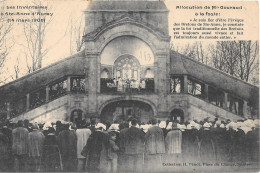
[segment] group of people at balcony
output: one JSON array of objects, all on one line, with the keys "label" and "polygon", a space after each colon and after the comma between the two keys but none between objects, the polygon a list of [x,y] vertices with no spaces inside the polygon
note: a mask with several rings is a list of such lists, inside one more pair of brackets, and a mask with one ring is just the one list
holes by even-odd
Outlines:
[{"label": "group of people at balcony", "polygon": [[153,80],[151,79],[143,79],[139,80],[131,79],[133,80],[127,79],[124,80],[120,77],[111,79],[101,79],[101,91],[112,90],[115,92],[122,92],[120,93],[129,92],[140,92],[147,90],[151,90],[151,92],[154,88],[153,85]]},{"label": "group of people at balcony", "polygon": [[30,123],[26,120],[11,124],[8,122],[0,123],[0,171],[65,171],[116,172],[122,172],[126,171],[130,172],[143,171],[154,172],[163,171],[167,164],[177,164],[181,163],[192,164],[201,164],[237,162],[259,162],[259,133],[260,121],[251,119],[234,122],[229,120],[225,121],[216,120],[211,122],[206,119],[199,122],[195,120],[184,123],[177,120],[169,121],[160,121],[153,119],[147,123],[140,123],[136,118],[131,118],[127,122],[110,124],[96,123],[94,119],[90,122],[80,121],[77,123],[62,122],[39,124],[34,122]]}]

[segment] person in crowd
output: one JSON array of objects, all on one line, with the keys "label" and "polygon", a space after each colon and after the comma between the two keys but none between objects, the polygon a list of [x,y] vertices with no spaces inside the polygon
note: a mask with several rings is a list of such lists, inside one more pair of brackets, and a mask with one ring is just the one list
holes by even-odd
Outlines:
[{"label": "person in crowd", "polygon": [[13,160],[14,160],[11,154],[12,152],[11,153],[12,149],[12,135],[11,122],[10,124],[9,120],[7,120],[3,123],[2,132],[8,139],[8,151],[9,155],[5,161],[6,164],[5,165],[7,166],[8,170],[12,171],[14,166],[13,165]]},{"label": "person in crowd", "polygon": [[192,123],[196,123],[193,121],[191,121],[191,122],[187,124],[186,128],[182,133],[182,149],[183,161],[189,163],[187,162],[192,162],[196,152],[198,151],[198,137],[196,133],[195,132],[197,131]]},{"label": "person in crowd", "polygon": [[81,153],[83,149],[83,148],[86,144],[88,139],[91,134],[91,130],[87,128],[88,124],[85,121],[81,121],[83,122],[79,123],[78,129],[76,130],[77,142],[77,153],[78,163],[77,170],[80,171],[80,172],[85,170],[86,164],[86,157],[82,156]]},{"label": "person in crowd", "polygon": [[147,165],[146,167],[147,169],[149,165],[153,165],[152,169],[158,168],[159,169],[162,164],[162,154],[165,153],[165,147],[163,130],[159,127],[157,125],[157,121],[156,119],[152,119],[151,123],[152,125],[152,127],[150,127],[145,135],[145,151],[147,159],[146,161]]},{"label": "person in crowd", "polygon": [[107,172],[117,172],[118,158],[117,151],[118,153],[119,148],[116,144],[116,138],[117,136],[115,132],[114,131],[110,131],[112,132],[109,132],[109,137],[110,137],[109,141],[109,145],[108,154],[109,154],[108,159],[108,163]]},{"label": "person in crowd", "polygon": [[165,140],[165,144],[166,156],[166,160],[175,160],[177,162],[181,160],[181,156],[182,150],[181,152],[182,142],[182,133],[180,129],[178,128],[177,127],[177,122],[175,121],[176,122],[169,123],[168,126],[173,126],[171,127],[173,128],[167,127],[168,130],[169,128],[170,130],[167,134]]},{"label": "person in crowd", "polygon": [[76,166],[77,152],[77,137],[75,133],[73,131],[69,130],[70,125],[68,123],[64,125],[64,130],[61,131],[58,136],[57,139],[61,155],[63,164],[63,167],[64,171],[75,171]]},{"label": "person in crowd", "polygon": [[216,158],[215,145],[213,141],[213,138],[210,130],[211,124],[207,122],[206,121],[203,125],[203,128],[200,129],[199,134],[199,139],[200,147],[199,149],[201,161],[205,163],[211,163],[216,162]]},{"label": "person in crowd", "polygon": [[144,132],[140,129],[136,127],[138,122],[137,119],[132,119],[130,128],[126,130],[125,135],[124,142],[125,152],[127,159],[125,166],[126,164],[126,169],[129,171],[139,172],[142,171],[142,167],[144,163],[144,149],[145,151],[144,144]]},{"label": "person in crowd", "polygon": [[55,135],[58,136],[59,134],[63,129],[62,130],[63,124],[62,125],[61,121],[56,121],[56,128]]},{"label": "person in crowd", "polygon": [[30,171],[34,172],[38,172],[40,171],[41,159],[42,154],[43,144],[45,137],[41,131],[39,131],[39,128],[37,123],[33,123],[32,126],[32,132],[30,132],[28,136],[29,144],[29,155],[31,163],[31,167]]},{"label": "person in crowd", "polygon": [[14,156],[14,170],[17,171],[27,171],[28,152],[28,146],[29,142],[28,138],[29,132],[26,128],[23,127],[23,121],[21,120],[19,120],[17,124],[18,127],[13,130],[12,133],[12,152]]},{"label": "person in crowd", "polygon": [[3,132],[3,127],[4,125],[1,121],[0,123],[0,172],[5,172],[10,171],[9,168],[10,168],[9,166],[10,154],[10,150],[9,146],[10,142],[7,135]]},{"label": "person in crowd", "polygon": [[87,157],[87,171],[92,172],[96,172],[100,171],[106,167],[107,165],[108,164],[104,162],[108,159],[107,158],[106,152],[109,145],[109,135],[105,132],[104,131],[106,130],[106,126],[104,124],[100,123],[98,123],[95,127],[97,128],[96,129],[90,136],[85,147],[83,149],[81,153],[83,156]]},{"label": "person in crowd", "polygon": [[47,172],[54,172],[63,170],[63,166],[60,153],[58,146],[58,143],[57,138],[55,134],[55,130],[53,127],[49,127],[47,131],[48,131],[44,141],[43,148],[43,159],[42,157],[43,163],[43,170]]},{"label": "person in crowd", "polygon": [[95,119],[91,119],[90,124],[89,130],[90,129],[93,134],[95,131],[96,122]]},{"label": "person in crowd", "polygon": [[25,119],[24,122],[24,126],[30,133],[32,131],[29,120],[27,119]]},{"label": "person in crowd", "polygon": [[126,164],[125,146],[126,139],[125,138],[125,134],[129,127],[129,123],[128,122],[124,122],[120,124],[119,127],[120,130],[118,142],[119,144],[118,161],[118,170],[121,172],[125,172],[126,170],[124,165]]},{"label": "person in crowd", "polygon": [[228,153],[227,146],[227,136],[226,129],[221,126],[221,121],[219,120],[218,119],[215,123],[214,128],[213,127],[211,131],[212,131],[213,141],[215,145],[216,157],[218,163],[229,161],[226,159],[228,158],[227,153]]}]

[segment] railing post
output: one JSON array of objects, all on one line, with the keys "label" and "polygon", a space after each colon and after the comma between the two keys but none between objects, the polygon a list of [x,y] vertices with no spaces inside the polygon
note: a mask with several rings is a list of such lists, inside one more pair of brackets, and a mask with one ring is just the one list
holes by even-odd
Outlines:
[{"label": "railing post", "polygon": [[29,92],[26,96],[26,110],[28,111],[30,108],[30,96]]},{"label": "railing post", "polygon": [[7,119],[10,119],[11,110],[10,107],[10,102],[7,102]]},{"label": "railing post", "polygon": [[183,91],[186,95],[188,92],[188,79],[187,75],[184,75],[184,82],[183,83],[184,87],[183,85],[184,91]]},{"label": "railing post", "polygon": [[205,100],[208,101],[209,101],[208,94],[208,85],[206,84],[205,83],[204,88]]},{"label": "railing post", "polygon": [[224,92],[224,109],[228,109],[228,93],[226,92]]},{"label": "railing post", "polygon": [[50,87],[48,86],[46,86],[46,104],[49,100],[49,95]]},{"label": "railing post", "polygon": [[71,92],[71,77],[69,75],[67,78],[67,91],[68,93]]},{"label": "railing post", "polygon": [[247,105],[247,101],[244,100],[243,102],[243,106],[242,110],[243,112],[243,116],[247,118],[249,117],[248,114],[247,107],[248,107]]}]

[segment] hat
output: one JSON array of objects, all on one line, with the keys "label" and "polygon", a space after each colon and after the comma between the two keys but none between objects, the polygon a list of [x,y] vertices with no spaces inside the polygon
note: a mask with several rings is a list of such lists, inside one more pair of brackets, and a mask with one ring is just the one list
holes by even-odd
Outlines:
[{"label": "hat", "polygon": [[188,124],[186,129],[190,129],[188,130],[192,129],[192,128],[191,124]]},{"label": "hat", "polygon": [[225,128],[225,126],[226,125],[222,124],[221,123],[220,128]]},{"label": "hat", "polygon": [[186,127],[185,125],[177,124],[177,128],[178,128],[182,131],[183,131],[187,128]]},{"label": "hat", "polygon": [[206,122],[207,123],[204,123],[203,127],[206,128],[210,128],[211,124],[210,126],[210,123]]},{"label": "hat", "polygon": [[37,123],[32,123],[32,129],[39,129],[39,127]]},{"label": "hat", "polygon": [[217,122],[216,120],[216,125],[221,125],[221,121],[219,119]]},{"label": "hat", "polygon": [[111,127],[110,125],[109,130],[113,130],[118,131],[119,129],[119,124],[111,124]]},{"label": "hat", "polygon": [[95,127],[96,129],[103,128],[105,130],[106,130],[106,126],[104,124],[100,123],[98,123]]},{"label": "hat", "polygon": [[150,127],[148,124],[144,124],[146,125],[141,125],[140,128],[143,129],[143,130],[146,134],[147,132]]},{"label": "hat", "polygon": [[252,128],[248,127],[244,125],[245,126],[240,127],[240,129],[244,131],[245,135],[246,134],[250,131],[252,131]]},{"label": "hat", "polygon": [[166,128],[166,121],[161,121],[159,125],[160,128]]},{"label": "hat", "polygon": [[167,127],[165,128],[168,130],[172,129],[172,122],[169,122]]}]

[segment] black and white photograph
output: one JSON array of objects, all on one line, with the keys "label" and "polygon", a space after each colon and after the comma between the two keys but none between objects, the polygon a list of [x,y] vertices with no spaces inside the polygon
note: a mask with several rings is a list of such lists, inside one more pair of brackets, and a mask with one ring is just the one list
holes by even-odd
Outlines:
[{"label": "black and white photograph", "polygon": [[259,108],[259,1],[218,1],[206,0],[202,1],[152,0],[0,0],[0,172],[58,172],[117,173],[144,172],[148,173],[191,172],[260,172],[259,159],[260,155],[259,132],[260,127]]}]

